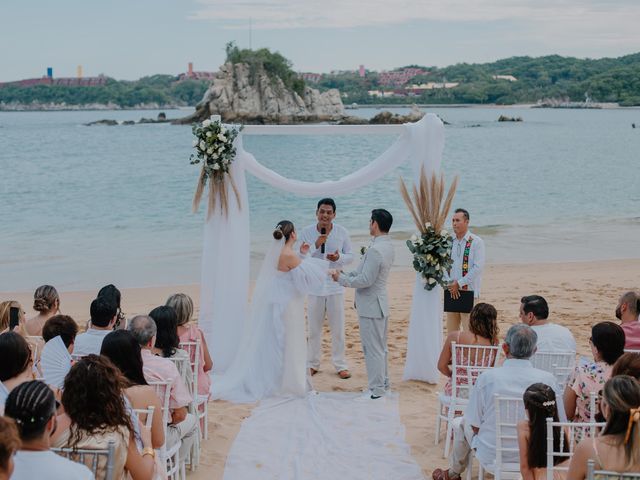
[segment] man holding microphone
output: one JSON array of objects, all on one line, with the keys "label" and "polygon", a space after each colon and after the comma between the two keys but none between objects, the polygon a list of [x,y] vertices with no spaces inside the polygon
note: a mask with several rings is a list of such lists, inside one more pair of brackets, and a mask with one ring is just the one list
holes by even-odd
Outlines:
[{"label": "man holding microphone", "polygon": [[[344,300],[344,287],[328,277],[321,290],[308,295],[308,315],[309,331],[307,365],[311,375],[315,375],[320,369],[322,330],[325,314],[329,323],[332,339],[332,361],[339,377],[346,380],[351,377],[345,357]],[[323,198],[318,202],[316,212],[317,222],[304,228],[300,234],[300,241],[311,245],[310,253],[313,257],[325,259],[331,261],[330,268],[340,270],[354,260],[349,235],[345,228],[333,222],[336,215],[336,204],[332,198]]]}]

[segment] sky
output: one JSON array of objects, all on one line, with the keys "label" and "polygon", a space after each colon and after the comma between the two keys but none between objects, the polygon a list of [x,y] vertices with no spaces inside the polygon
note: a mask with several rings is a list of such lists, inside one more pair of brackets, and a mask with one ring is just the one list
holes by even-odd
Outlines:
[{"label": "sky", "polygon": [[290,59],[296,71],[327,72],[334,70],[356,70],[361,63],[370,70],[386,70],[410,64],[444,66],[462,62],[481,63],[518,55],[538,56],[552,54],[585,58],[616,57],[640,51],[640,0],[250,0],[0,0],[0,81],[39,77],[51,66],[56,77],[75,76],[77,66],[82,65],[85,76],[105,74],[114,78],[131,80],[155,73],[177,74],[186,71],[189,60],[197,71],[215,71],[223,63],[225,44],[232,40],[241,48],[270,48]]}]

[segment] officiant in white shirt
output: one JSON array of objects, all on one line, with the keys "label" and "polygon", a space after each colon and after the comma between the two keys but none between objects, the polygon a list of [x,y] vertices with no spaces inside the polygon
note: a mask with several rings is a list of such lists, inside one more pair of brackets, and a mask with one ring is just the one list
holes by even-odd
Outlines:
[{"label": "officiant in white shirt", "polygon": [[[312,376],[320,370],[322,330],[325,315],[328,321],[331,333],[332,355],[332,361],[338,375],[344,380],[351,377],[345,357],[344,294],[344,287],[328,277],[322,288],[308,295],[308,316],[309,330],[307,364]],[[311,246],[309,254],[316,258],[321,258],[331,261],[330,268],[340,270],[353,261],[352,247],[348,232],[345,228],[333,222],[336,216],[336,204],[332,198],[323,198],[318,202],[316,212],[317,222],[304,228],[299,235],[299,240]]]},{"label": "officiant in white shirt", "polygon": [[[469,231],[469,212],[461,208],[457,208],[452,218],[452,227],[454,234],[452,253],[453,264],[449,274],[450,285],[449,290],[453,298],[457,298],[460,290],[469,290],[474,292],[474,299],[478,299],[480,294],[482,275],[485,263],[485,247],[482,239]],[[447,334],[456,331],[460,331],[462,327],[466,332],[469,328],[469,313],[447,312],[446,318]]]}]

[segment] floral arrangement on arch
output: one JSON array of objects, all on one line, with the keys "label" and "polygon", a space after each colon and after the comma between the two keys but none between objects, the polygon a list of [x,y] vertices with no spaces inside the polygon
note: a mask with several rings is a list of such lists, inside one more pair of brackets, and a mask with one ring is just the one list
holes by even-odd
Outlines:
[{"label": "floral arrangement on arch", "polygon": [[230,168],[236,156],[236,149],[234,142],[244,126],[225,126],[218,115],[192,126],[194,152],[190,157],[190,164],[203,164],[193,202],[193,211],[197,211],[205,187],[208,182],[209,188],[208,217],[212,214],[215,209],[217,200],[219,200],[221,208],[224,214],[228,214],[229,201],[228,196],[229,186],[233,191],[240,206],[240,196],[231,173]]},{"label": "floral arrangement on arch", "polygon": [[443,174],[437,175],[433,173],[427,177],[423,167],[421,171],[419,185],[412,188],[413,198],[402,180],[400,180],[400,187],[401,193],[417,228],[419,235],[413,235],[406,243],[413,256],[413,267],[420,275],[425,289],[430,291],[437,286],[446,287],[448,283],[446,279],[453,262],[451,255],[453,240],[451,235],[444,227],[456,191],[458,180],[457,176],[453,179],[445,198],[445,183]]}]

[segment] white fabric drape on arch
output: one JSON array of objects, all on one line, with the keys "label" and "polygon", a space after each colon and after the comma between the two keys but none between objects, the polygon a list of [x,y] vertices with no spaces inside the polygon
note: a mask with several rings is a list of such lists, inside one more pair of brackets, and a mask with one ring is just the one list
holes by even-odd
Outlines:
[{"label": "white fabric drape on arch", "polygon": [[[250,328],[247,302],[249,287],[250,249],[249,204],[245,177],[246,171],[270,185],[301,196],[327,196],[347,194],[382,177],[406,161],[410,161],[416,182],[422,166],[429,172],[439,170],[444,146],[444,126],[434,114],[427,114],[419,122],[402,125],[399,136],[389,149],[364,167],[337,180],[320,182],[307,182],[286,178],[259,163],[253,155],[243,149],[242,134],[236,138],[237,156],[230,169],[240,194],[241,209],[233,195],[229,196],[228,216],[224,216],[218,208],[206,221],[204,227],[201,284],[201,299],[199,323],[212,353],[216,373],[223,373],[233,359],[245,328]],[[436,349],[417,347],[408,349],[405,375],[426,363],[430,371],[424,378],[409,377],[433,382],[437,381],[436,364],[442,337],[442,315],[439,298],[436,291],[426,292],[421,285],[415,284],[408,345],[425,345],[425,339]],[[335,126],[318,126],[304,130],[305,134],[335,134]],[[340,133],[367,133],[367,128],[351,129],[341,126]],[[412,331],[421,338],[411,341]],[[278,127],[284,134],[288,127]],[[297,127],[297,134],[303,128]]]}]

